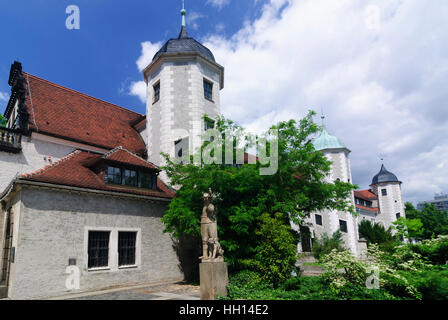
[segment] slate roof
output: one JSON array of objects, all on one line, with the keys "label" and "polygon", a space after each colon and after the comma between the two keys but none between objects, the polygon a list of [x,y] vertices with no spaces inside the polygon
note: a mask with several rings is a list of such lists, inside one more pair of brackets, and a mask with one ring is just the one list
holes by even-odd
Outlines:
[{"label": "slate roof", "polygon": [[118,146],[122,146],[134,153],[142,156],[145,152],[146,146],[138,131],[132,126],[143,120],[145,116],[110,103],[98,99],[59,85],[24,72],[24,76],[28,81],[28,93],[26,99],[29,117],[29,130],[106,149],[112,149]]},{"label": "slate roof", "polygon": [[384,164],[382,164],[380,171],[373,177],[371,185],[375,185],[379,183],[393,182],[397,182],[401,183],[398,179],[396,175],[390,172],[385,168]]},{"label": "slate roof", "polygon": [[210,50],[193,38],[189,37],[185,27],[183,26],[179,34],[178,38],[168,40],[157,53],[153,57],[152,61],[154,61],[160,56],[165,53],[175,54],[176,53],[198,53],[209,59],[215,63],[215,59],[213,54]]},{"label": "slate roof", "polygon": [[44,168],[28,174],[24,174],[19,177],[22,180],[33,181],[66,186],[131,194],[164,198],[172,198],[175,192],[167,186],[159,179],[157,179],[157,190],[153,190],[141,188],[126,186],[109,185],[104,182],[104,168],[103,164],[105,159],[118,159],[124,164],[136,165],[142,167],[156,169],[157,167],[122,148],[118,148],[104,155],[76,150],[65,157]]}]

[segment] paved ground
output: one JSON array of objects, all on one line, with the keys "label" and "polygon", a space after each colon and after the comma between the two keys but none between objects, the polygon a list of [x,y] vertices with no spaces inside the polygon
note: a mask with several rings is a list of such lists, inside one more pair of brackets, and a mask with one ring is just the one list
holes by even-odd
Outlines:
[{"label": "paved ground", "polygon": [[164,284],[122,288],[118,288],[94,292],[82,293],[70,296],[53,298],[54,299],[81,300],[199,300],[200,298],[199,288],[200,287],[181,283],[175,283],[171,284]]}]

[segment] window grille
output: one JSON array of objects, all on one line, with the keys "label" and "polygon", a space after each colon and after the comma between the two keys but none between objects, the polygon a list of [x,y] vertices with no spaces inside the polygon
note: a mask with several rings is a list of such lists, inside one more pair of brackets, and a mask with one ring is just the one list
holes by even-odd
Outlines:
[{"label": "window grille", "polygon": [[109,260],[109,245],[110,231],[89,231],[88,246],[88,268],[108,267]]},{"label": "window grille", "polygon": [[157,102],[158,100],[159,102],[160,96],[160,82],[159,82],[153,86],[154,92],[154,96],[153,103]]},{"label": "window grille", "polygon": [[213,83],[204,79],[203,83],[204,89],[204,97],[209,100],[212,101],[213,95]]},{"label": "window grille", "polygon": [[137,232],[118,232],[118,252],[119,266],[135,265],[136,261],[136,238]]}]

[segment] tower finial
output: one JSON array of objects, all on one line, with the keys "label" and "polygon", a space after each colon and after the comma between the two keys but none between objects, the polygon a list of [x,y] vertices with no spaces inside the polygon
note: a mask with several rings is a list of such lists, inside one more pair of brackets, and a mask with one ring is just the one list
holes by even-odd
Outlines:
[{"label": "tower finial", "polygon": [[325,120],[324,111],[323,113],[323,109],[321,106],[321,115],[322,123],[322,127],[325,127],[324,118]]},{"label": "tower finial", "polygon": [[186,13],[184,0],[182,0],[182,8],[181,12],[182,20],[182,27],[186,27],[186,18],[185,20]]}]

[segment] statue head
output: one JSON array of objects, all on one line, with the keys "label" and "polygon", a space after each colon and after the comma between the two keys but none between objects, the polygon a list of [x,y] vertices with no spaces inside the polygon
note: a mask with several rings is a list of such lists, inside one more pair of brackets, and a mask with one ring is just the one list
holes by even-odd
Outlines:
[{"label": "statue head", "polygon": [[204,201],[211,202],[214,198],[213,192],[212,191],[210,187],[209,190],[209,191],[203,194],[203,197]]}]

